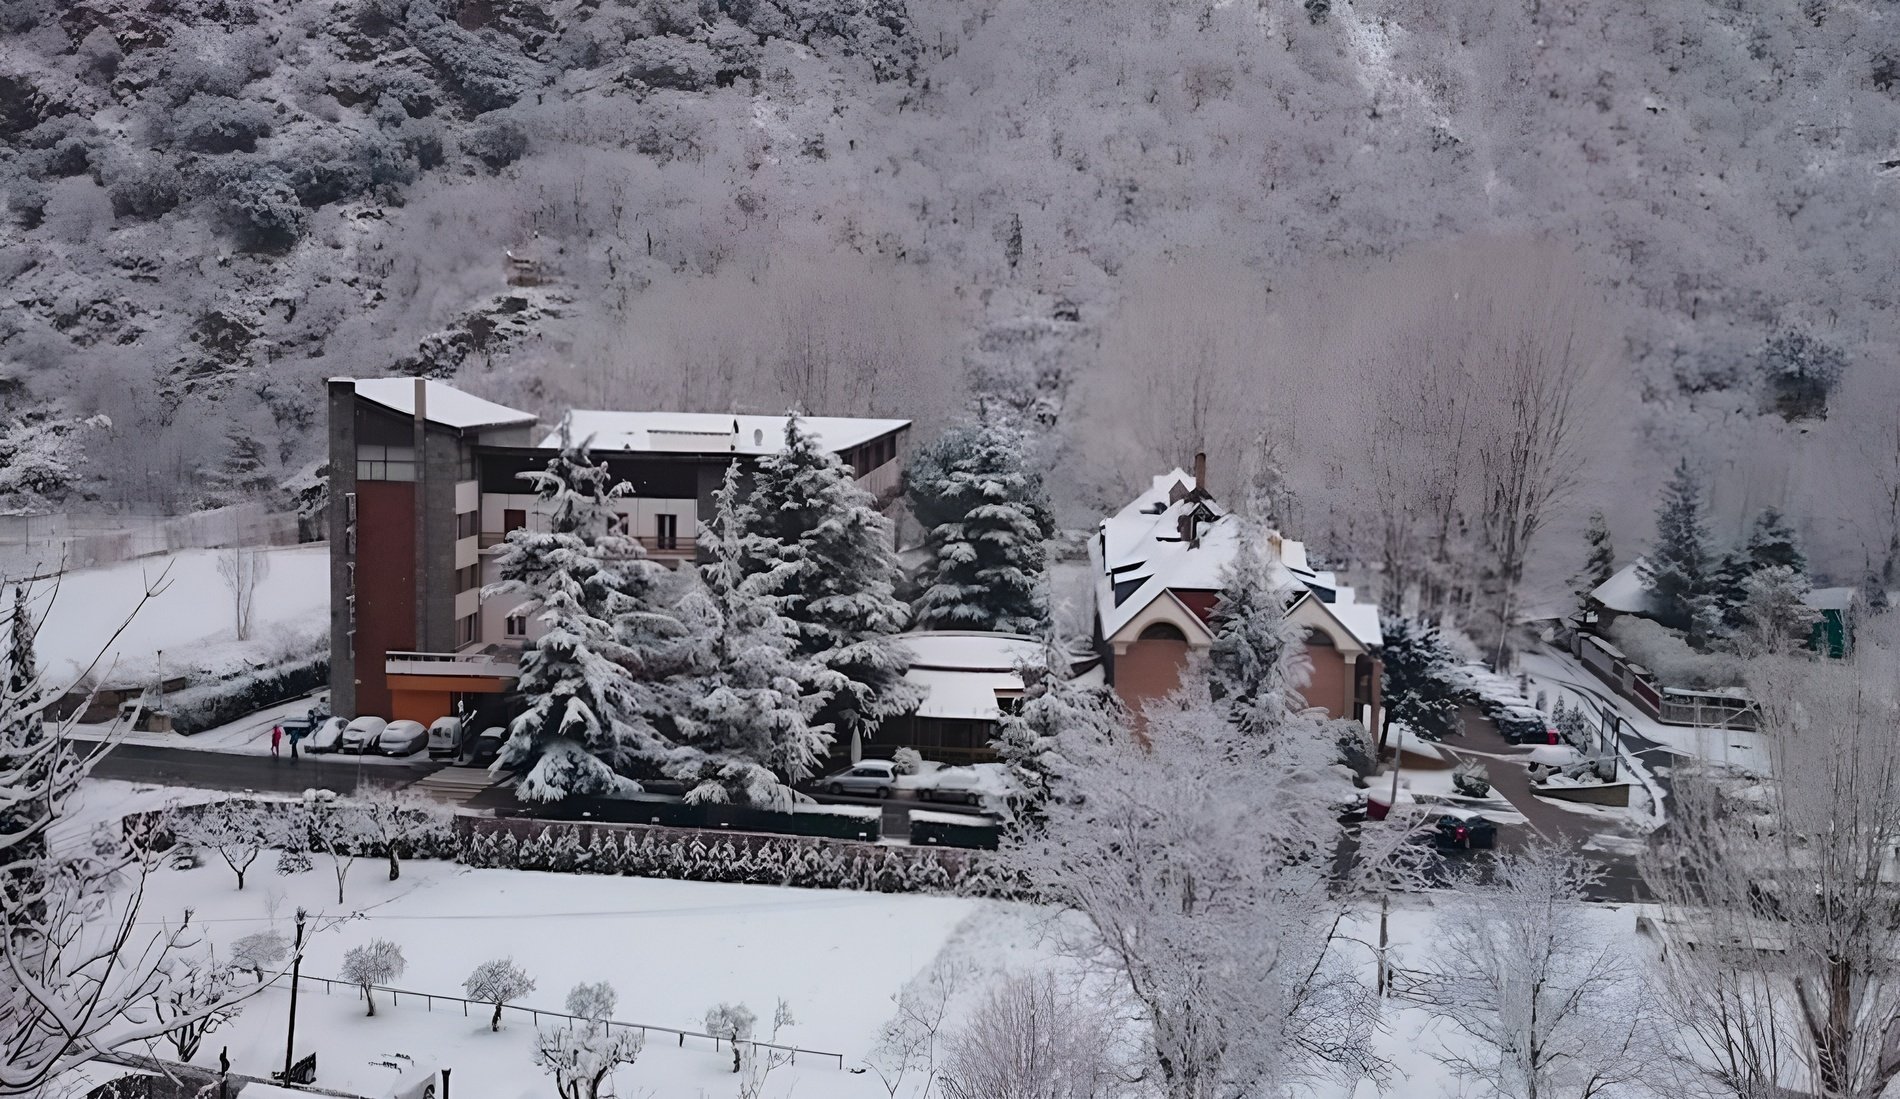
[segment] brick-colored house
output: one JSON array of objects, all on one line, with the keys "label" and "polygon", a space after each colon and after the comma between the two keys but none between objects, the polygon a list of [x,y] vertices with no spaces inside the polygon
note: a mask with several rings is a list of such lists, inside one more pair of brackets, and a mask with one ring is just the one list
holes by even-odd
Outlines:
[{"label": "brick-colored house", "polygon": [[[1245,525],[1198,486],[1200,479],[1178,468],[1155,478],[1150,488],[1101,524],[1089,547],[1095,585],[1095,638],[1111,683],[1125,703],[1135,708],[1174,689],[1191,653],[1207,651],[1214,638],[1208,623],[1218,598],[1223,569],[1238,549]],[[1311,672],[1304,694],[1307,702],[1334,717],[1354,717],[1377,729],[1379,718],[1381,665],[1377,654],[1382,641],[1378,607],[1357,601],[1352,588],[1340,584],[1333,572],[1310,568],[1303,543],[1268,530],[1272,560],[1295,597],[1287,612],[1293,621],[1305,627]]]}]

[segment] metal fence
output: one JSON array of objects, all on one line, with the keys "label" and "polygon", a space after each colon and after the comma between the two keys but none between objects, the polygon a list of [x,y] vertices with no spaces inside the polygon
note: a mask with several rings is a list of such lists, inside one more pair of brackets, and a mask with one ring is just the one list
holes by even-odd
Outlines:
[{"label": "metal fence", "polygon": [[[750,1048],[765,1048],[787,1053],[795,1065],[798,1056],[833,1059],[838,1070],[844,1069],[844,1056],[839,1053],[811,1049],[761,1040],[743,1039],[736,1041],[708,1033],[650,1024],[624,1022],[617,1020],[599,1020],[611,1030],[615,1028],[639,1032],[643,1039],[651,1032],[675,1036],[679,1047],[684,1048],[688,1038],[710,1042],[715,1053],[735,1044]],[[370,988],[371,993],[388,993],[392,1005],[399,1004],[402,995],[424,1002],[425,1009],[432,1012],[437,1002],[461,1006],[465,1017],[475,1017],[470,1008],[479,1008],[482,1013],[493,1013],[494,1003],[450,995],[426,993],[373,984]],[[536,1026],[544,1017],[588,1024],[594,1021],[567,1013],[527,1007],[514,1004],[503,1004],[502,1011],[528,1015]],[[337,987],[345,988],[361,998],[364,994],[364,987],[347,981],[303,974],[299,980],[321,983],[327,996]]]}]

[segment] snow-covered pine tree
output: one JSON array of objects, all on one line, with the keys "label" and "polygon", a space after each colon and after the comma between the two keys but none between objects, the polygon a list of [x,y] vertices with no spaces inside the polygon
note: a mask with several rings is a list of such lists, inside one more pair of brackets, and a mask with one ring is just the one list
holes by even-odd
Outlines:
[{"label": "snow-covered pine tree", "polygon": [[0,677],[0,771],[17,771],[19,779],[14,789],[0,792],[0,837],[23,832],[23,838],[11,846],[0,845],[0,867],[37,860],[45,853],[44,833],[30,830],[26,825],[45,816],[49,807],[39,792],[58,763],[56,754],[45,747],[46,736],[40,713],[41,689],[35,646],[36,626],[24,586],[15,586],[7,624],[3,671]]},{"label": "snow-covered pine tree", "polygon": [[1287,610],[1295,594],[1273,570],[1263,529],[1250,523],[1243,528],[1234,557],[1223,567],[1221,590],[1208,624],[1215,636],[1208,655],[1208,684],[1215,701],[1223,705],[1240,728],[1257,732],[1277,729],[1305,705],[1299,694],[1309,673],[1300,628],[1288,619]]},{"label": "snow-covered pine tree", "polygon": [[1104,741],[1125,726],[1126,719],[1114,695],[1105,688],[1078,683],[1072,673],[1074,659],[1052,617],[1043,634],[1043,644],[1035,658],[1018,668],[1026,686],[1019,707],[1004,715],[990,744],[999,759],[1007,768],[1019,792],[1008,804],[1017,824],[1032,825],[1040,819],[1042,805],[1047,797],[1057,737],[1065,732],[1094,741]]},{"label": "snow-covered pine tree", "polygon": [[1709,582],[1709,590],[1705,599],[1706,613],[1717,626],[1709,632],[1730,635],[1746,626],[1744,610],[1748,580],[1756,573],[1747,553],[1741,549],[1733,549],[1722,554],[1715,564]]},{"label": "snow-covered pine tree", "polygon": [[1586,533],[1587,555],[1582,568],[1573,578],[1573,588],[1580,605],[1589,594],[1613,575],[1615,570],[1615,553],[1607,520],[1602,511],[1592,511]]},{"label": "snow-covered pine tree", "polygon": [[1000,417],[990,416],[951,429],[935,446],[936,453],[914,468],[906,487],[919,520],[931,524],[930,540],[934,552],[924,591],[915,605],[917,626],[928,629],[958,629],[1037,634],[1046,615],[1046,596],[1041,583],[1053,520],[1041,478],[1029,467],[1023,432]]},{"label": "snow-covered pine tree", "polygon": [[498,562],[502,579],[483,594],[524,596],[518,614],[534,614],[545,630],[523,653],[518,691],[527,706],[515,721],[495,767],[520,773],[519,797],[544,803],[582,796],[610,796],[639,789],[620,772],[640,760],[656,762],[668,757],[672,747],[653,723],[671,700],[657,672],[668,665],[686,632],[666,603],[662,586],[666,570],[646,557],[636,541],[618,532],[611,501],[629,491],[589,455],[585,441],[576,443],[563,423],[560,449],[544,470],[528,474],[548,523],[547,531],[511,530]]},{"label": "snow-covered pine tree", "polygon": [[1427,737],[1453,736],[1458,730],[1457,692],[1450,679],[1456,660],[1434,626],[1401,615],[1385,620],[1381,656],[1385,723],[1402,722]]},{"label": "snow-covered pine tree", "polygon": [[[824,448],[795,413],[787,417],[783,450],[760,459],[753,476],[748,508],[753,528],[743,561],[746,572],[771,574],[770,594],[783,599],[783,614],[796,628],[797,653],[843,677],[815,715],[815,722],[832,726],[838,738],[872,731],[885,719],[916,707],[920,693],[903,679],[911,657],[897,636],[909,621],[909,608],[894,595],[902,577],[891,521],[877,510],[875,498],[856,483],[850,470],[836,454]],[[805,684],[807,693],[819,693],[819,683]]]},{"label": "snow-covered pine tree", "polygon": [[668,763],[668,774],[692,784],[685,797],[692,802],[734,802],[787,810],[796,798],[791,786],[812,776],[825,757],[833,740],[833,729],[812,719],[825,698],[843,688],[843,676],[797,651],[797,626],[785,615],[786,596],[776,595],[789,562],[749,571],[745,563],[763,561],[753,530],[756,518],[740,489],[737,463],[730,465],[714,500],[714,516],[701,544],[710,559],[699,570],[703,585],[689,596],[697,615],[709,628],[701,630],[696,670],[678,726],[682,747]]},{"label": "snow-covered pine tree", "polygon": [[1745,551],[1754,573],[1773,567],[1785,567],[1804,575],[1807,570],[1807,563],[1796,534],[1778,509],[1768,506],[1757,515],[1746,542]]},{"label": "snow-covered pine tree", "polygon": [[1680,461],[1663,493],[1656,520],[1657,530],[1655,548],[1646,559],[1642,576],[1655,600],[1659,620],[1668,626],[1688,630],[1692,637],[1699,636],[1707,621],[1711,585],[1708,540],[1702,513],[1701,487],[1686,458]]},{"label": "snow-covered pine tree", "polygon": [[200,474],[207,491],[206,502],[214,506],[228,505],[249,499],[268,498],[275,490],[276,480],[271,471],[272,461],[265,443],[245,427],[233,425],[226,434],[226,451],[216,464],[203,469]]}]

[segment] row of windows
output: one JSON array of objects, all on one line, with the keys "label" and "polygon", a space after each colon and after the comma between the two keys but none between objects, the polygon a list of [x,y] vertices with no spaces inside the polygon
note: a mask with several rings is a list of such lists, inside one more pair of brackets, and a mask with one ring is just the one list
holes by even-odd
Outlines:
[{"label": "row of windows", "polygon": [[[384,481],[413,481],[417,478],[414,446],[384,446],[358,443],[357,452],[357,478],[361,480]],[[458,481],[475,480],[475,457],[472,449],[463,446],[458,453]]]},{"label": "row of windows", "polygon": [[[660,514],[655,517],[655,524],[651,536],[654,548],[665,550],[679,549],[679,517],[674,514]],[[527,512],[522,509],[506,509],[503,514],[503,527],[508,531],[525,528],[527,524]],[[623,513],[618,515],[613,525],[614,533],[639,537],[650,537],[645,533],[631,530],[631,517]]]}]

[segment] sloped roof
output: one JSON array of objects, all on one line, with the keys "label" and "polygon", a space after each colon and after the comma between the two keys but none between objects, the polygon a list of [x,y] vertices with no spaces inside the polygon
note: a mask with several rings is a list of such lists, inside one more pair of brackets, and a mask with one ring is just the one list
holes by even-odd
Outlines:
[{"label": "sloped roof", "polygon": [[[754,456],[776,453],[783,447],[787,417],[740,414],[645,411],[576,410],[571,413],[572,429],[577,440],[591,437],[593,450],[699,454],[727,453]],[[910,420],[837,417],[803,417],[802,422],[818,443],[830,451],[840,452],[909,426]],[[558,446],[558,428],[541,441],[543,447]]]},{"label": "sloped roof", "polygon": [[1025,635],[972,631],[920,631],[903,635],[902,640],[911,655],[911,666],[931,669],[977,671],[1014,671],[1021,662],[1037,658],[1041,645],[1037,639]]},{"label": "sloped roof", "polygon": [[1848,609],[1857,593],[1857,588],[1850,586],[1812,589],[1803,599],[1803,603],[1812,609],[1842,611]]},{"label": "sloped roof", "polygon": [[[920,717],[995,721],[1001,717],[999,697],[1016,697],[1025,689],[1017,666],[1040,655],[1041,642],[1025,635],[963,631],[921,631],[901,636],[913,659],[905,675],[906,681],[922,689],[924,697],[915,713]],[[1101,681],[1103,674],[1098,664],[1077,674],[1077,679],[1088,684]],[[1093,658],[1078,658],[1078,665]]]},{"label": "sloped roof", "polygon": [[[535,423],[534,415],[480,398],[436,380],[426,380],[425,417],[429,422],[458,429]],[[358,396],[405,416],[414,417],[415,378],[408,377],[367,379],[332,378],[332,381],[352,382]]]},{"label": "sloped roof", "polygon": [[1589,598],[1612,612],[1642,615],[1654,614],[1654,598],[1641,572],[1646,566],[1646,558],[1639,558],[1620,569],[1590,592]]}]

